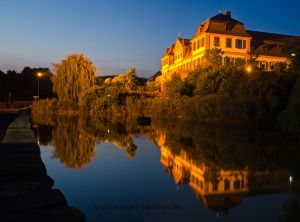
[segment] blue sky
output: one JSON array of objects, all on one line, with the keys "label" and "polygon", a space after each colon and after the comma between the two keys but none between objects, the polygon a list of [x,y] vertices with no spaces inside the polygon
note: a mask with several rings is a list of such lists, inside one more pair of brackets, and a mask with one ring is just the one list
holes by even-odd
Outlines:
[{"label": "blue sky", "polygon": [[150,76],[160,69],[160,58],[166,48],[173,43],[180,32],[182,37],[191,38],[197,28],[204,20],[217,14],[219,9],[231,10],[234,18],[244,22],[247,29],[300,36],[300,1],[296,0],[290,1],[262,1],[212,0],[208,1],[194,0],[106,0],[0,0],[0,69],[5,71],[11,69],[22,70],[24,66],[39,67],[39,66],[52,68],[52,63],[58,63],[68,55],[75,53],[83,53],[89,57],[99,69],[99,74],[102,75],[122,73],[131,66],[137,66],[139,76]]}]

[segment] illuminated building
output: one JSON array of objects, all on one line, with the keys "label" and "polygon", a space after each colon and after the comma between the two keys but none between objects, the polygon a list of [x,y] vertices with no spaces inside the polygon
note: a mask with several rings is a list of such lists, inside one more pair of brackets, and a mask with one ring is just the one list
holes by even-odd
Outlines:
[{"label": "illuminated building", "polygon": [[257,63],[260,70],[271,71],[275,69],[275,65],[279,63],[286,64],[289,62],[288,57],[284,52],[285,46],[294,42],[299,42],[300,37],[289,36],[269,33],[246,30],[243,23],[232,18],[230,10],[226,12],[220,13],[208,19],[199,26],[191,39],[187,39],[179,37],[176,39],[175,43],[168,47],[161,59],[162,66],[161,69],[162,76],[159,77],[158,82],[168,80],[173,73],[177,73],[183,78],[185,78],[189,72],[200,66],[205,65],[204,55],[207,50],[217,48],[222,50],[222,64],[234,64],[248,60],[250,56],[250,51],[254,51],[258,54]]}]

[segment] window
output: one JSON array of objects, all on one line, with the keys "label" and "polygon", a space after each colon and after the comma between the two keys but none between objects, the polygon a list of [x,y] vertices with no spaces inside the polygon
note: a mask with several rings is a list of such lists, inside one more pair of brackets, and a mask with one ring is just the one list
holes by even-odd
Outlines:
[{"label": "window", "polygon": [[193,50],[196,50],[196,43],[194,41],[193,46]]},{"label": "window", "polygon": [[224,181],[224,190],[229,190],[230,188],[230,181],[226,179]]},{"label": "window", "polygon": [[201,40],[200,47],[204,47],[205,45],[205,38],[201,38],[200,42]]},{"label": "window", "polygon": [[232,48],[232,39],[230,38],[226,38],[226,47],[228,48]]},{"label": "window", "polygon": [[246,49],[246,48],[247,41],[246,40],[236,39],[235,43],[235,47],[239,49]]},{"label": "window", "polygon": [[235,43],[235,47],[239,49],[242,49],[243,41],[239,39],[236,39]]},{"label": "window", "polygon": [[218,47],[219,45],[220,47],[220,38],[218,37],[214,37],[214,46]]},{"label": "window", "polygon": [[218,184],[216,183],[211,184],[214,186],[212,186],[213,190],[213,191],[217,191],[218,189]]},{"label": "window", "polygon": [[233,24],[227,23],[225,24],[226,30],[227,31],[231,31],[233,27]]},{"label": "window", "polygon": [[240,189],[241,185],[240,187],[240,180],[235,180],[234,183],[234,189]]},{"label": "window", "polygon": [[197,43],[197,49],[199,49],[200,45],[200,40],[198,40]]}]

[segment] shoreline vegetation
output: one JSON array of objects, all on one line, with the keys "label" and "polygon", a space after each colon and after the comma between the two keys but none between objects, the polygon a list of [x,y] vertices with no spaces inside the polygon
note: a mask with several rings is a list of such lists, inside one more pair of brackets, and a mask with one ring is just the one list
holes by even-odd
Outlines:
[{"label": "shoreline vegetation", "polygon": [[221,65],[217,59],[213,58],[209,66],[192,71],[185,79],[181,79],[179,75],[175,74],[163,84],[162,92],[159,92],[159,86],[157,81],[148,81],[145,85],[138,82],[135,67],[131,68],[124,74],[96,82],[96,68],[89,59],[82,55],[71,55],[58,64],[54,64],[54,73],[52,77],[53,87],[56,98],[48,99],[43,99],[33,103],[32,108],[33,117],[42,116],[88,116],[95,121],[104,121],[121,122],[129,119],[134,120],[138,119],[142,121],[149,119],[153,121],[161,121],[172,124],[178,121],[191,121],[195,123],[204,123],[223,124],[243,126],[253,126],[266,129],[271,129],[296,135],[300,135],[300,73],[295,67],[285,70],[279,67],[275,71],[265,72],[255,69],[250,73],[246,72],[244,68],[247,63],[227,65]]}]

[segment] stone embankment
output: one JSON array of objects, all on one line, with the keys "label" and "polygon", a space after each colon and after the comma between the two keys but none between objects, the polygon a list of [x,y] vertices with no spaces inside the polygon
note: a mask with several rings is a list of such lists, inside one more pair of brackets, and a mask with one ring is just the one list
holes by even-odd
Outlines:
[{"label": "stone embankment", "polygon": [[85,221],[85,216],[78,209],[68,206],[65,198],[61,191],[57,189],[52,189],[54,182],[47,174],[46,168],[41,159],[40,150],[31,127],[29,116],[26,112],[22,112],[18,116],[9,126],[3,139],[0,144],[0,222],[25,221],[50,222],[50,221],[73,222],[80,222]]}]

